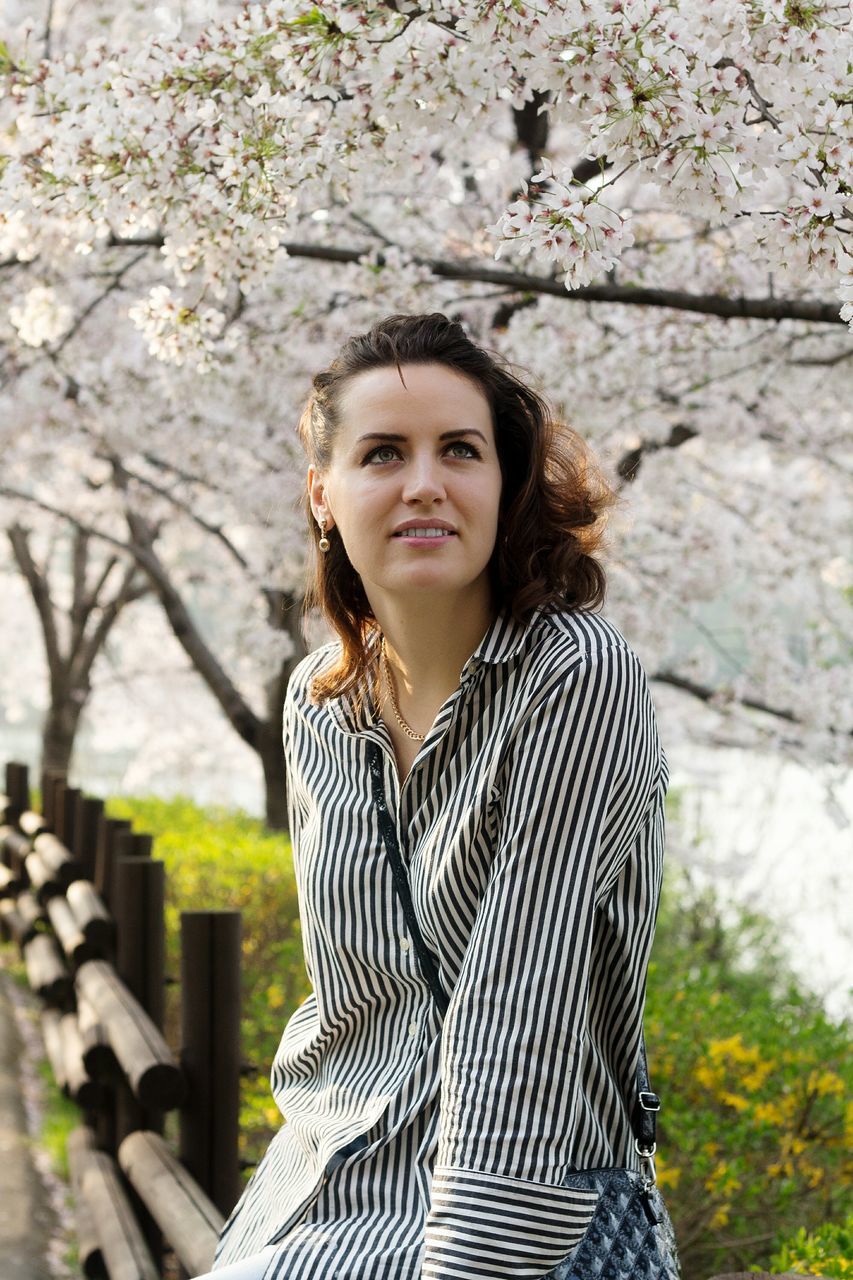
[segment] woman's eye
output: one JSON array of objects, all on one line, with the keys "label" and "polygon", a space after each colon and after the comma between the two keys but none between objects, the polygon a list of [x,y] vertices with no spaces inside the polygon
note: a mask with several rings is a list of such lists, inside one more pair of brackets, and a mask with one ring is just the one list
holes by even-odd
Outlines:
[{"label": "woman's eye", "polygon": [[[397,450],[391,445],[378,446],[367,453],[363,460],[363,465],[375,460],[381,463],[390,459],[380,457],[379,455],[385,453],[396,454]],[[481,456],[477,448],[469,442],[460,440],[452,442],[447,446],[447,450],[458,449],[466,450],[468,457],[478,458]]]},{"label": "woman's eye", "polygon": [[[394,453],[395,451],[392,446],[384,445],[373,449],[366,454],[363,460],[363,463],[368,463],[377,455],[381,453],[388,452]],[[380,461],[384,461],[384,459],[380,459]]]},{"label": "woman's eye", "polygon": [[477,448],[472,444],[466,441],[457,441],[452,443],[449,447],[454,448],[461,448],[469,451],[469,456],[479,458],[480,454]]}]

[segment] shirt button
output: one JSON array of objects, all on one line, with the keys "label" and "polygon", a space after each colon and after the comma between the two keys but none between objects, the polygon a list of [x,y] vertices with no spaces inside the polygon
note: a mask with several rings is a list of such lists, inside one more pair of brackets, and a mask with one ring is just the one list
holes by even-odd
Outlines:
[{"label": "shirt button", "polygon": [[400,944],[402,951],[409,951],[411,944],[409,939],[405,937],[400,937]]},{"label": "shirt button", "polygon": [[417,1022],[410,1022],[408,1029],[409,1036],[413,1037],[417,1035],[419,1028]]}]

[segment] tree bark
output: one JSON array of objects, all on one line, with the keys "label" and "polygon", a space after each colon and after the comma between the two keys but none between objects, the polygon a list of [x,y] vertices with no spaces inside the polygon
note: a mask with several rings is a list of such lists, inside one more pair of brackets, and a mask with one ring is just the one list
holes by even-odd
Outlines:
[{"label": "tree bark", "polygon": [[[268,590],[264,592],[270,626],[290,634],[294,651],[266,685],[264,714],[260,715],[252,707],[232,679],[195,622],[191,612],[156,549],[158,530],[127,501],[125,512],[133,557],[147,574],[173,632],[193,666],[215,698],[229,722],[242,739],[258,756],[263,771],[265,798],[265,821],[272,830],[287,830],[287,786],[282,738],[283,705],[288,681],[295,665],[307,653],[300,626],[300,601],[290,593]],[[126,494],[129,477],[120,459],[113,455],[111,462],[116,486]]]},{"label": "tree bark", "polygon": [[[600,302],[630,306],[659,307],[731,319],[795,320],[834,325],[847,324],[840,316],[840,304],[835,300],[769,296],[751,297],[691,293],[685,290],[607,284],[567,289],[561,278],[531,274],[486,263],[428,258],[421,255],[412,255],[411,263],[429,270],[438,278],[490,284],[523,294],[555,296],[569,303]],[[285,241],[282,246],[289,256],[330,262],[357,263],[375,246],[330,245]],[[107,242],[111,246],[162,246],[164,239],[159,232],[126,239],[112,234]]]},{"label": "tree bark", "polygon": [[282,592],[267,592],[267,598],[271,625],[290,634],[295,652],[281,665],[280,672],[266,685],[266,717],[260,728],[258,749],[264,777],[266,822],[271,829],[285,831],[289,829],[287,806],[289,783],[285,767],[282,725],[285,694],[293,669],[308,651],[299,624],[299,602],[294,597]]},{"label": "tree bark", "polygon": [[[71,543],[72,599],[66,616],[68,640],[62,643],[59,620],[62,614],[53,597],[50,586],[50,557],[42,566],[38,564],[31,548],[31,530],[16,522],[7,531],[13,557],[30,590],[40,623],[48,672],[50,699],[42,728],[42,748],[41,771],[54,768],[69,772],[79,723],[91,692],[91,672],[95,661],[103,650],[113,626],[128,605],[151,591],[134,563],[113,555],[97,565],[91,553],[92,534],[78,528],[73,530]],[[122,573],[117,586],[110,594],[107,586],[117,568]],[[90,586],[90,575],[96,578]]]},{"label": "tree bark", "polygon": [[72,692],[64,698],[53,695],[43,723],[41,745],[41,772],[56,770],[69,773],[80,715],[89,695],[89,689]]}]

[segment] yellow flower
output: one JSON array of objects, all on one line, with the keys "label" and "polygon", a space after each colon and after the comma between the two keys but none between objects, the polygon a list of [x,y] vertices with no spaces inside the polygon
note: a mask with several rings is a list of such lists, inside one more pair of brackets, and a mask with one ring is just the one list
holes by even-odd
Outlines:
[{"label": "yellow flower", "polygon": [[749,1102],[741,1096],[733,1093],[724,1091],[720,1095],[720,1100],[737,1111],[742,1112],[749,1108]]},{"label": "yellow flower", "polygon": [[284,993],[278,984],[271,984],[267,989],[266,993],[268,1006],[272,1009],[279,1009],[284,1005],[285,1001]]},{"label": "yellow flower", "polygon": [[784,1116],[789,1119],[799,1112],[800,1108],[800,1099],[792,1093],[787,1093],[781,1099],[779,1104]]},{"label": "yellow flower", "polygon": [[656,1171],[657,1182],[659,1186],[669,1188],[676,1188],[679,1184],[682,1173],[682,1169],[676,1166],[670,1167],[663,1165],[658,1159]]},{"label": "yellow flower", "polygon": [[705,1181],[705,1188],[710,1192],[714,1192],[725,1178],[729,1171],[729,1165],[724,1161],[719,1161],[709,1176]]},{"label": "yellow flower", "polygon": [[762,1087],[765,1082],[767,1077],[773,1071],[773,1064],[769,1062],[759,1062],[753,1066],[751,1070],[743,1075],[742,1080],[742,1084],[747,1090],[756,1091]]},{"label": "yellow flower", "polygon": [[724,1039],[708,1041],[708,1054],[713,1061],[718,1062],[722,1059],[727,1058],[738,1060],[743,1049],[741,1033],[737,1033],[732,1036]]},{"label": "yellow flower", "polygon": [[711,1090],[722,1082],[723,1072],[708,1065],[707,1063],[702,1062],[697,1065],[694,1073],[697,1081],[702,1087]]},{"label": "yellow flower", "polygon": [[759,1124],[766,1124],[776,1126],[781,1125],[783,1121],[783,1115],[779,1106],[775,1103],[760,1102],[756,1105],[753,1113],[755,1121]]},{"label": "yellow flower", "polygon": [[713,1216],[710,1224],[712,1228],[717,1228],[725,1226],[728,1223],[730,1215],[730,1205],[725,1204],[718,1207]]},{"label": "yellow flower", "polygon": [[834,1095],[843,1096],[845,1089],[842,1079],[834,1072],[827,1070],[820,1073],[812,1072],[809,1077],[808,1088],[816,1092],[820,1096]]}]

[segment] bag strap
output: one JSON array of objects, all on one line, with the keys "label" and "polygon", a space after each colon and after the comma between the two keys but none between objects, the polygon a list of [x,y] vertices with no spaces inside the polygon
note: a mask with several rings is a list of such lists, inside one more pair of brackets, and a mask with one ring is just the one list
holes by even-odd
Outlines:
[{"label": "bag strap", "polygon": [[[380,832],[386,847],[396,888],[413,941],[419,965],[442,1016],[446,1013],[450,999],[441,984],[438,967],[421,934],[411,896],[408,875],[399,850],[395,822],[389,811],[385,795],[383,779],[382,752],[377,743],[371,741],[367,744],[374,802],[376,807]],[[655,1150],[656,1128],[656,1116],[660,1109],[660,1098],[650,1088],[644,1036],[641,1031],[640,1051],[636,1074],[636,1094],[630,1117],[636,1148],[641,1160],[650,1164]]]},{"label": "bag strap", "polygon": [[384,792],[381,750],[375,742],[369,742],[368,747],[373,793],[378,816],[380,832],[384,840],[390,861],[394,882],[414,944],[421,971],[431,990],[442,1017],[446,1014],[449,1003],[449,998],[442,986],[434,957],[427,947],[420,930],[411,896],[407,872],[399,851],[394,820],[389,812]]}]

